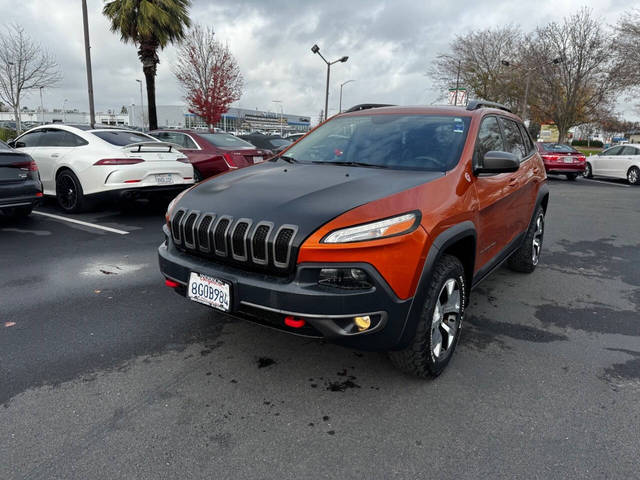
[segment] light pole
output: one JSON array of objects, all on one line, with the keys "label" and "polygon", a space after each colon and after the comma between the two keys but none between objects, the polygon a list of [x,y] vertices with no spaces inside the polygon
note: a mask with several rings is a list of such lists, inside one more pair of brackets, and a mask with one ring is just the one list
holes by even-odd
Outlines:
[{"label": "light pole", "polygon": [[273,103],[279,104],[280,108],[280,135],[282,138],[283,134],[283,109],[282,100],[272,100]]},{"label": "light pole", "polygon": [[92,72],[91,63],[89,32],[88,22],[87,5],[86,0],[82,0],[83,29],[84,29],[85,56],[88,88],[89,105],[90,115],[90,125],[92,129],[95,124],[95,114],[93,90]]},{"label": "light pole", "polygon": [[[530,81],[531,73],[536,70],[544,66],[549,65],[556,65],[563,62],[564,58],[560,56],[539,65],[535,65],[531,67],[525,69],[526,80],[525,85],[525,89],[522,106],[521,113],[522,120],[524,121],[527,119],[525,118],[527,111],[527,105],[530,86]],[[501,60],[501,64],[508,67],[512,65],[512,63],[506,60]],[[517,68],[521,66],[514,65]]]},{"label": "light pole", "polygon": [[343,86],[347,84],[356,81],[354,80],[348,80],[340,84],[340,92],[339,109],[339,113],[341,113],[342,97],[342,92]]},{"label": "light pole", "polygon": [[39,86],[40,95],[41,107],[41,124],[45,124],[44,117],[43,98],[43,90],[44,86]]},{"label": "light pole", "polygon": [[142,81],[136,78],[136,82],[138,82],[140,86],[140,90],[141,108],[141,118],[142,128],[144,131],[145,127],[144,111],[143,92],[142,85]]},{"label": "light pole", "polygon": [[69,100],[65,98],[63,102],[63,107],[62,111],[63,115],[63,123],[66,123],[66,104],[68,101]]},{"label": "light pole", "polygon": [[349,56],[344,56],[339,59],[335,60],[331,62],[327,61],[320,52],[320,48],[315,43],[310,50],[315,54],[318,54],[327,65],[327,77],[326,84],[325,103],[325,107],[324,111],[325,113],[324,117],[325,122],[328,117],[327,115],[328,105],[329,88],[330,74],[330,67],[334,64],[340,62],[344,63],[348,60]]}]

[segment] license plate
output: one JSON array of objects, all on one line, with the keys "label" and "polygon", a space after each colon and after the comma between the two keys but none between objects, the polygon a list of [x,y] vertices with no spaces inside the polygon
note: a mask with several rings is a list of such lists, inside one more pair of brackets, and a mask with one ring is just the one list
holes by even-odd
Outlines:
[{"label": "license plate", "polygon": [[564,159],[564,163],[573,163],[574,159],[573,157],[565,157]]},{"label": "license plate", "polygon": [[188,297],[192,300],[209,306],[227,312],[230,310],[230,284],[225,281],[205,275],[191,272],[188,287]]},{"label": "license plate", "polygon": [[254,164],[263,162],[263,157],[261,156],[253,156],[253,162]]},{"label": "license plate", "polygon": [[157,184],[161,184],[162,185],[167,184],[171,184],[173,183],[173,179],[171,174],[156,174],[155,176]]}]

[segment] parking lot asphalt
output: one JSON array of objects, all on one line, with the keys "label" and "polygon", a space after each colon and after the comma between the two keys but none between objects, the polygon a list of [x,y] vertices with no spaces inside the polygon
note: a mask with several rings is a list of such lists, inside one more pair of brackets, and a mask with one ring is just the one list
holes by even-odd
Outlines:
[{"label": "parking lot asphalt", "polygon": [[[165,287],[157,267],[156,250],[162,239],[164,205],[133,204],[124,209],[73,215],[74,219],[129,233],[117,233],[38,214],[24,221],[0,220],[0,479],[192,478],[639,478],[640,462],[640,188],[628,188],[620,182],[568,181],[553,177],[543,253],[538,270],[527,276],[502,268],[473,291],[460,344],[446,372],[433,382],[414,379],[394,371],[384,354],[359,352],[286,334],[227,317],[178,296]],[[37,211],[65,217],[49,202]]]}]

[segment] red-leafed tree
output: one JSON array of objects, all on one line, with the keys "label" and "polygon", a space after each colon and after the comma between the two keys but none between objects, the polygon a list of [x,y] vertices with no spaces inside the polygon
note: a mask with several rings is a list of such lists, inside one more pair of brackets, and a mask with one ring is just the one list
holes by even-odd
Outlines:
[{"label": "red-leafed tree", "polygon": [[190,112],[199,116],[210,126],[215,125],[229,108],[232,103],[240,99],[244,82],[236,60],[227,45],[223,45],[214,38],[215,34],[211,28],[195,25],[190,31],[180,45],[178,53],[178,61],[174,68],[174,74],[183,88]]}]

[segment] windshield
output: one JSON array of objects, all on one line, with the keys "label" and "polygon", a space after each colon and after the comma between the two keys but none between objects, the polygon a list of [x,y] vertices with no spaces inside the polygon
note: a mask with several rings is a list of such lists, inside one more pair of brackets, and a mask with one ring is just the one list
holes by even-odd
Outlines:
[{"label": "windshield", "polygon": [[158,140],[150,136],[140,133],[120,130],[114,130],[110,131],[96,131],[90,132],[109,143],[116,146],[124,146],[136,143],[145,142],[157,142]]},{"label": "windshield", "polygon": [[198,133],[198,135],[213,145],[218,147],[229,148],[255,148],[252,144],[241,139],[233,135],[224,133]]},{"label": "windshield", "polygon": [[551,152],[570,153],[576,153],[577,151],[573,148],[569,146],[563,144],[553,143],[542,143],[542,150]]},{"label": "windshield", "polygon": [[471,117],[460,117],[419,114],[415,115],[378,114],[340,117],[330,121],[300,140],[286,152],[286,156],[301,162],[358,164],[393,169],[436,171],[448,171],[457,164],[465,142]]}]

